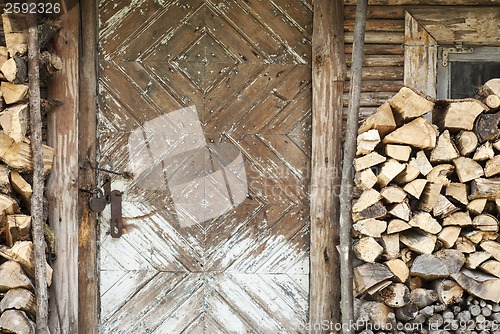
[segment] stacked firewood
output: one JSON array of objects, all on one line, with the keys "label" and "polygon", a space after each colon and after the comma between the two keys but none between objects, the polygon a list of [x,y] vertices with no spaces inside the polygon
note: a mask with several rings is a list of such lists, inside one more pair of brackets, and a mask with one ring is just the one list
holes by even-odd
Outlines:
[{"label": "stacked firewood", "polygon": [[477,93],[475,98],[459,100],[436,100],[425,97],[407,87],[402,88],[393,98],[383,104],[360,125],[357,142],[357,157],[354,161],[356,196],[352,209],[354,243],[353,250],[356,257],[354,272],[354,296],[360,299],[361,322],[381,324],[383,329],[398,324],[426,324],[431,333],[452,332],[466,329],[481,332],[486,323],[490,326],[487,332],[492,332],[494,322],[500,333],[500,314],[500,240],[499,236],[500,188],[500,79],[494,79],[487,82]]},{"label": "stacked firewood", "polygon": [[[33,167],[29,127],[29,108],[27,60],[27,32],[26,17],[3,14],[2,20],[5,36],[6,45],[0,47],[0,222],[0,333],[35,333],[34,327],[36,304],[34,292],[34,280],[35,276],[33,246],[31,234],[31,204]],[[40,46],[41,80],[43,85],[51,74],[61,68],[62,63],[60,58],[54,55],[46,49],[47,44],[57,31],[58,27],[56,22],[48,21],[39,27],[40,35],[44,37]],[[43,150],[45,176],[51,171],[54,149],[44,145]],[[46,113],[56,104],[44,99],[41,106]],[[50,286],[52,276],[52,270],[47,263],[47,281]],[[51,234],[47,225],[47,235]]]}]

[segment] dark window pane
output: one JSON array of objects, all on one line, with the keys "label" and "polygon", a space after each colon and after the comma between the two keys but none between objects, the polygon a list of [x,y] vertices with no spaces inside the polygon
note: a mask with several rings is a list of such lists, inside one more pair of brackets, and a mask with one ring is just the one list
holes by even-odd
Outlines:
[{"label": "dark window pane", "polygon": [[489,80],[493,78],[500,78],[500,62],[450,62],[451,70],[451,81],[450,98],[463,98],[474,97],[476,90]]}]

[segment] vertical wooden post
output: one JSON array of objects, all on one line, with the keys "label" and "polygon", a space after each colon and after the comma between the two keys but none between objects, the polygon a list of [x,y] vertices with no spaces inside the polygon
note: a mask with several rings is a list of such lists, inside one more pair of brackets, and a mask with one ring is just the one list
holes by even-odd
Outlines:
[{"label": "vertical wooden post", "polygon": [[[79,76],[80,80],[79,129],[79,160],[80,166],[84,166],[85,161],[95,162],[96,156],[96,127],[97,119],[96,115],[97,101],[97,50],[98,8],[96,0],[80,1],[81,9],[81,37],[80,68]],[[81,193],[79,202],[80,220],[80,227],[78,236],[79,288],[79,333],[93,334],[98,332],[99,305],[97,255],[97,231],[96,216],[88,207],[88,194]],[[95,188],[96,180],[95,171],[89,168],[80,169],[79,188]]]},{"label": "vertical wooden post", "polygon": [[361,88],[363,55],[366,18],[368,4],[368,0],[358,0],[356,10],[354,36],[352,58],[349,102],[344,147],[341,188],[340,195],[340,230],[341,300],[342,323],[347,325],[343,327],[343,334],[349,334],[354,332],[350,325],[354,322],[353,297],[352,248],[352,239],[351,234],[352,220],[351,216],[352,206],[353,182],[353,161],[355,157],[359,114]]},{"label": "vertical wooden post", "polygon": [[49,203],[49,211],[51,226],[54,230],[56,242],[55,248],[56,260],[52,263],[53,273],[53,281],[50,290],[50,303],[49,326],[52,334],[73,333],[78,333],[78,231],[79,218],[78,213],[78,129],[77,119],[78,115],[78,86],[79,16],[79,6],[71,0],[61,1],[62,13],[59,18],[63,26],[54,41],[54,52],[63,59],[63,68],[52,76],[48,88],[50,98],[61,101],[62,105],[49,114],[48,123],[48,139],[49,145],[55,148],[54,164],[48,180],[46,193]]},{"label": "vertical wooden post", "polygon": [[[40,100],[39,51],[39,45],[37,15],[36,13],[28,13],[27,17],[28,29],[28,60],[29,94],[31,142],[31,148],[33,160],[33,193],[31,199],[31,208],[32,230],[34,249],[35,277],[36,311],[36,332],[42,334],[50,334],[48,326],[48,291],[46,273],[46,260],[45,253],[46,245],[44,235],[44,229],[43,208],[45,180],[44,173],[44,167],[42,143],[42,122]],[[34,1],[29,1],[28,4],[34,4]]]},{"label": "vertical wooden post", "polygon": [[330,330],[322,329],[320,325],[326,322],[339,323],[340,286],[339,281],[339,255],[336,247],[339,240],[339,206],[338,199],[340,180],[342,129],[342,101],[345,72],[343,17],[343,0],[315,0],[314,5],[312,48],[312,166],[310,204],[311,226],[311,242],[310,259],[311,263],[310,284],[310,319],[311,333],[330,333]]}]

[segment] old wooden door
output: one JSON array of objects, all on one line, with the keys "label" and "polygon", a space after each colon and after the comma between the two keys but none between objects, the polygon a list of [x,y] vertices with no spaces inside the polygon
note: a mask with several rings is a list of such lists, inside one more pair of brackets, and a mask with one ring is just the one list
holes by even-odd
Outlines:
[{"label": "old wooden door", "polygon": [[109,207],[100,217],[100,257],[101,333],[303,333],[308,314],[309,230],[308,193],[311,123],[311,98],[310,69],[312,10],[309,0],[179,0],[101,0],[99,4],[99,102],[98,119],[99,167],[133,173],[132,180],[111,174],[112,188],[123,191],[124,230],[121,238],[112,238],[109,232]]}]

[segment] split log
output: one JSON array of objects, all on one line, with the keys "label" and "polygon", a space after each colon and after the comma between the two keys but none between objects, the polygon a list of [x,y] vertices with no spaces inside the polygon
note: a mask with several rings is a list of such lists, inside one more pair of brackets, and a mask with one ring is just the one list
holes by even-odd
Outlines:
[{"label": "split log", "polygon": [[427,183],[427,180],[423,179],[415,179],[404,186],[403,190],[405,191],[412,196],[417,199],[420,199],[421,195],[423,192]]},{"label": "split log", "polygon": [[445,226],[459,226],[461,227],[466,226],[470,226],[472,225],[472,221],[468,212],[455,212],[449,216],[444,219],[442,225]]},{"label": "split log", "polygon": [[401,232],[405,230],[407,230],[411,228],[411,227],[406,221],[399,219],[394,219],[390,221],[387,228],[387,233],[390,234]]},{"label": "split log", "polygon": [[463,294],[463,290],[458,283],[448,279],[446,280],[437,280],[432,282],[431,285],[434,290],[437,294],[439,302],[447,306],[453,305],[458,303],[462,301]]},{"label": "split log", "polygon": [[448,216],[450,214],[459,210],[459,208],[452,204],[445,196],[441,195],[439,195],[438,200],[436,204],[433,209],[433,215],[436,217],[440,217],[440,218]]},{"label": "split log", "polygon": [[423,118],[419,117],[388,134],[381,142],[385,144],[398,144],[409,145],[416,148],[427,149],[433,149],[436,145],[437,135],[437,131],[431,123]]},{"label": "split log", "polygon": [[394,180],[396,183],[405,185],[410,182],[414,180],[420,175],[420,171],[416,168],[413,166],[409,164],[405,164],[405,168]]},{"label": "split log", "polygon": [[455,243],[455,249],[460,251],[465,254],[467,254],[472,253],[476,251],[476,247],[474,243],[469,240],[468,238],[464,237],[459,237]]},{"label": "split log", "polygon": [[443,130],[447,129],[450,130],[473,130],[476,118],[485,111],[489,110],[488,107],[483,104],[479,101],[474,99],[465,99],[463,100],[441,100],[436,102],[434,111],[433,112],[433,121]]},{"label": "split log", "polygon": [[497,140],[500,136],[500,131],[499,127],[500,121],[500,112],[495,112],[497,113],[483,114],[479,116],[474,129],[480,143],[483,143],[487,141],[493,141]]},{"label": "split log", "polygon": [[409,160],[411,152],[412,151],[410,146],[404,145],[387,144],[385,147],[385,154],[389,157],[395,159],[399,161],[407,162]]},{"label": "split log", "polygon": [[424,211],[428,212],[432,211],[438,200],[442,188],[442,184],[431,183],[427,183],[420,197],[420,209]]},{"label": "split log", "polygon": [[436,236],[425,232],[419,229],[410,229],[400,233],[400,241],[410,249],[418,253],[431,254],[434,250],[436,244],[437,238]]},{"label": "split log", "polygon": [[3,46],[0,46],[0,69],[3,64],[4,63],[9,59],[9,55],[7,47]]},{"label": "split log", "polygon": [[15,310],[6,310],[0,317],[0,329],[7,333],[28,334],[35,334],[35,325],[27,316],[23,311]]},{"label": "split log", "polygon": [[16,84],[25,83],[28,78],[26,58],[16,55],[13,56],[13,57],[4,62],[0,69],[7,81]]},{"label": "split log", "polygon": [[469,254],[467,257],[464,266],[469,269],[475,269],[481,264],[487,260],[491,258],[491,254],[485,251],[480,251]]},{"label": "split log", "polygon": [[416,227],[422,230],[431,234],[438,234],[442,229],[442,227],[436,219],[432,217],[429,213],[425,212],[420,212],[416,214],[415,214],[409,222],[409,226]]},{"label": "split log", "polygon": [[18,54],[22,55],[26,54],[28,49],[28,40],[26,19],[24,15],[18,14],[2,14],[2,18],[4,34],[6,46],[11,56],[12,55]]},{"label": "split log", "polygon": [[470,189],[471,192],[469,196],[470,199],[479,199],[477,198],[485,199],[489,199],[493,200],[499,198],[500,198],[500,178],[487,179],[479,178],[472,181]]},{"label": "split log", "polygon": [[354,182],[357,187],[363,191],[373,188],[377,181],[377,177],[370,168],[355,173]]},{"label": "split log", "polygon": [[487,231],[473,230],[473,231],[466,232],[464,236],[465,236],[471,241],[476,244],[478,244],[483,241],[492,240],[496,240],[500,236],[497,232]]},{"label": "split log", "polygon": [[382,302],[386,305],[393,308],[404,307],[409,301],[410,297],[410,293],[409,289],[405,284],[399,283],[393,283],[379,292],[378,296],[378,300]]},{"label": "split log", "polygon": [[7,261],[0,265],[0,292],[5,292],[11,289],[18,288],[23,288],[33,290],[33,284],[23,270],[20,264],[14,261]]},{"label": "split log", "polygon": [[406,264],[400,259],[391,259],[385,263],[394,275],[394,278],[398,281],[402,283],[406,282],[409,277],[410,273],[410,271]]},{"label": "split log", "polygon": [[439,251],[434,254],[423,254],[416,257],[411,268],[410,273],[413,276],[417,276],[427,280],[430,280],[449,277],[451,274],[459,272],[465,262],[465,256],[459,251],[451,249],[445,249]]},{"label": "split log", "polygon": [[489,231],[498,232],[499,229],[498,224],[498,219],[495,217],[489,214],[480,214],[473,219],[472,224],[474,227],[482,231]]},{"label": "split log", "polygon": [[422,175],[426,176],[432,169],[433,167],[429,161],[424,151],[418,151],[416,155],[416,158],[412,158],[409,164],[418,169]]},{"label": "split log", "polygon": [[463,272],[452,275],[453,279],[465,290],[471,294],[482,299],[492,301],[496,303],[500,302],[500,279],[491,279],[479,281],[467,276]]},{"label": "split log", "polygon": [[31,217],[27,215],[19,214],[14,215],[7,215],[6,241],[7,246],[11,247],[18,241],[26,241],[30,240],[31,228]]},{"label": "split log", "polygon": [[476,135],[473,131],[461,131],[457,136],[457,137],[455,141],[457,147],[459,151],[462,156],[466,156],[471,153],[475,151],[478,144],[478,139]]},{"label": "split log", "polygon": [[[398,308],[395,309],[395,314],[397,319],[401,321],[410,321],[414,319],[417,315],[419,310],[417,306],[413,303],[412,302],[408,302],[404,307]],[[400,326],[400,328],[405,328],[402,326]]]},{"label": "split log", "polygon": [[491,274],[497,277],[500,277],[500,262],[495,260],[488,260],[479,265],[479,268],[487,273]]},{"label": "split log", "polygon": [[471,201],[469,203],[466,207],[467,210],[471,213],[476,215],[481,214],[484,210],[487,203],[487,199],[485,198],[479,198]]},{"label": "split log", "polygon": [[381,140],[380,136],[377,130],[373,129],[362,133],[357,136],[357,148],[356,155],[365,155],[371,153],[375,148]]},{"label": "split log", "polygon": [[374,263],[377,258],[383,254],[383,248],[374,238],[370,237],[363,237],[356,242],[353,247],[353,251],[357,258],[365,262],[370,263]]},{"label": "split log", "polygon": [[397,123],[403,122],[407,120],[416,118],[425,114],[432,111],[434,107],[434,102],[430,101],[423,96],[419,94],[413,90],[407,87],[402,87],[400,90],[389,102],[394,111],[395,118]]},{"label": "split log", "polygon": [[386,231],[387,226],[387,222],[382,220],[372,219],[364,219],[366,220],[361,220],[355,223],[352,228],[353,230],[353,235],[358,236],[367,236],[376,238],[380,238],[382,233]]},{"label": "split log", "polygon": [[14,288],[16,289],[11,289],[6,293],[4,297],[0,302],[0,312],[5,312],[6,310],[13,309],[23,311],[27,313],[31,318],[35,318],[36,308],[36,304],[35,295],[30,291],[26,289],[20,288]]},{"label": "split log", "polygon": [[15,214],[20,212],[20,207],[17,201],[13,198],[9,196],[4,194],[0,194],[0,215],[10,215]]},{"label": "split log", "polygon": [[490,177],[498,174],[499,172],[500,174],[500,156],[496,156],[491,159],[487,161],[484,170],[484,174],[486,177]]},{"label": "split log", "polygon": [[493,158],[495,153],[494,152],[492,144],[488,141],[476,149],[476,152],[474,153],[473,160],[478,161],[483,161],[488,160]]},{"label": "split log", "polygon": [[352,207],[352,212],[356,213],[362,211],[378,202],[382,197],[380,193],[374,189],[369,189],[365,191],[364,191],[360,197]]},{"label": "split log", "polygon": [[384,234],[381,238],[383,247],[385,251],[386,258],[389,259],[396,259],[400,257],[400,247],[399,236],[398,232],[393,234]]},{"label": "split log", "polygon": [[358,134],[360,134],[370,130],[371,129],[375,129],[379,132],[381,137],[383,137],[389,133],[396,129],[396,124],[393,115],[392,109],[389,103],[386,102],[379,107],[379,108],[362,123],[358,130]]},{"label": "split log", "polygon": [[484,175],[483,169],[480,164],[473,160],[469,158],[464,157],[460,157],[453,160],[456,168],[456,172],[460,181],[460,182],[464,183],[475,179],[480,177]]},{"label": "split log", "polygon": [[405,221],[409,221],[411,217],[411,209],[409,205],[407,200],[404,200],[403,202],[395,204],[389,207],[389,209],[387,213],[397,218],[401,219]]},{"label": "split log", "polygon": [[368,295],[373,296],[388,286],[392,283],[390,280],[386,280],[386,281],[381,282],[368,289],[366,292]]},{"label": "split log", "polygon": [[399,203],[403,202],[406,198],[407,194],[404,190],[399,187],[395,186],[391,186],[381,189],[380,194],[383,198],[385,202],[390,204],[393,203]]},{"label": "split log", "polygon": [[388,279],[391,279],[393,276],[392,272],[385,265],[378,263],[366,263],[357,267],[353,269],[354,286],[355,296],[359,296],[370,288],[379,283]]},{"label": "split log", "polygon": [[390,159],[384,163],[383,164],[378,175],[378,179],[377,183],[382,187],[384,187],[388,185],[393,179],[405,169],[405,165],[400,163],[396,160],[392,159]]},{"label": "split log", "polygon": [[483,241],[480,245],[481,248],[485,251],[489,253],[495,259],[500,261],[500,243],[499,243],[495,241]]},{"label": "split log", "polygon": [[[11,168],[23,171],[33,171],[32,154],[31,148],[29,143],[26,139],[19,143],[17,143],[9,136],[2,131],[0,131],[0,159],[10,166]],[[44,173],[48,174],[52,167],[54,153],[54,149],[43,144]]]},{"label": "split log", "polygon": [[25,137],[27,133],[29,120],[29,109],[27,104],[18,104],[5,109],[4,111],[0,113],[0,124],[4,132],[13,139],[17,143],[21,142]]},{"label": "split log", "polygon": [[446,196],[454,199],[460,203],[464,205],[468,204],[467,190],[467,186],[465,184],[461,183],[451,183],[446,186]]},{"label": "split log", "polygon": [[387,212],[387,211],[384,205],[379,201],[371,206],[359,212],[355,213],[353,213],[352,218],[354,222],[356,222],[363,219],[374,218],[381,218],[386,216]]},{"label": "split log", "polygon": [[5,103],[10,104],[18,103],[27,99],[28,95],[28,86],[20,84],[14,84],[2,81],[0,85],[0,91],[4,99]]},{"label": "split log", "polygon": [[454,159],[459,157],[460,155],[451,138],[448,130],[446,130],[438,137],[436,147],[431,151],[430,160],[432,162],[439,163],[452,161]]},{"label": "split log", "polygon": [[356,171],[361,171],[368,168],[375,166],[384,162],[388,159],[376,152],[373,152],[369,154],[362,157],[357,157],[359,158],[354,159],[354,166]]},{"label": "split log", "polygon": [[25,203],[28,209],[30,208],[31,204],[31,197],[33,192],[32,189],[31,185],[20,175],[18,171],[11,171],[10,176],[10,180],[13,188],[20,196]]},{"label": "split log", "polygon": [[449,248],[453,247],[460,234],[461,230],[461,227],[457,226],[447,226],[442,229],[438,236],[438,240],[442,243],[445,248]]},{"label": "split log", "polygon": [[[16,261],[21,265],[24,270],[31,278],[35,278],[35,267],[33,249],[34,247],[32,241],[17,241],[11,249],[0,249],[0,255],[10,260]],[[46,278],[48,286],[50,286],[52,281],[52,268],[45,261],[46,273]]]},{"label": "split log", "polygon": [[451,181],[447,178],[453,174],[455,168],[453,165],[449,164],[441,164],[436,166],[428,173],[426,177],[429,182],[434,183],[440,184],[444,186],[447,186],[450,182]]},{"label": "split log", "polygon": [[45,85],[50,79],[53,74],[59,71],[63,68],[63,61],[58,55],[51,53],[47,51],[44,51],[39,54],[40,68],[40,78],[41,84]]}]

